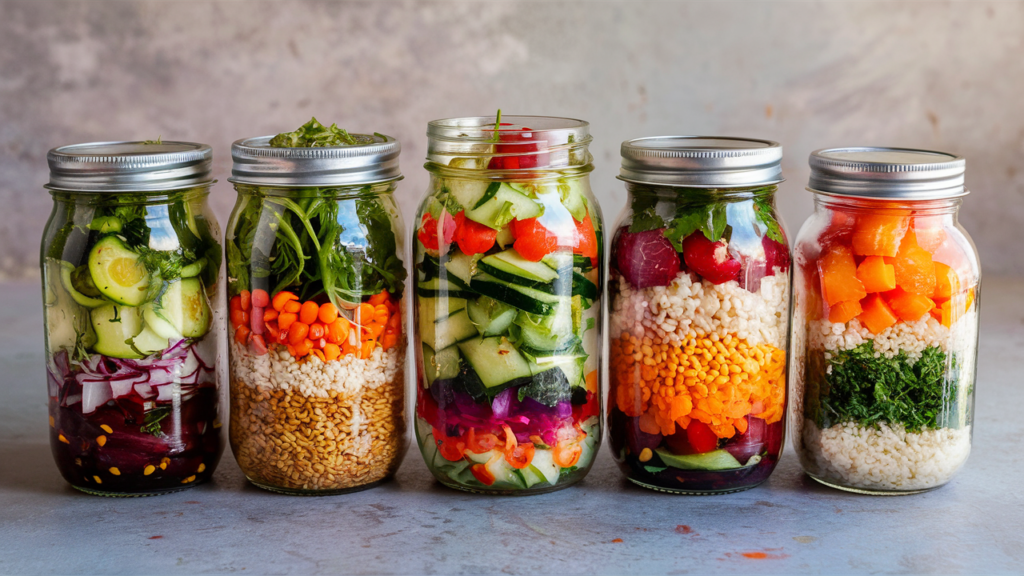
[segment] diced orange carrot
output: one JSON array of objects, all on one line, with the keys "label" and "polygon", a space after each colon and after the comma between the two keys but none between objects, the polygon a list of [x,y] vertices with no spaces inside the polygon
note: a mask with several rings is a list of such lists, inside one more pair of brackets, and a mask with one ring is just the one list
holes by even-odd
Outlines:
[{"label": "diced orange carrot", "polygon": [[341,355],[341,349],[337,344],[329,343],[323,347],[323,353],[326,360],[330,361],[338,359]]},{"label": "diced orange carrot", "polygon": [[957,273],[949,266],[940,262],[934,262],[936,282],[932,297],[939,301],[943,301],[952,297],[952,295],[960,291],[959,280]]},{"label": "diced orange carrot", "polygon": [[862,299],[867,293],[862,283],[856,276],[857,267],[852,253],[848,247],[840,245],[834,247],[818,260],[818,268],[821,279],[823,294],[827,304],[831,306],[840,302]]},{"label": "diced orange carrot", "polygon": [[375,322],[369,324],[364,326],[368,339],[377,339],[384,331],[386,325]]},{"label": "diced orange carrot", "polygon": [[852,301],[841,302],[830,307],[829,314],[829,321],[833,323],[846,323],[860,315],[863,310],[859,300],[850,300]]},{"label": "diced orange carrot", "polygon": [[294,294],[287,291],[281,291],[274,295],[271,304],[272,308],[280,312],[284,310],[286,303],[292,300],[296,300],[299,298]]},{"label": "diced orange carrot", "polygon": [[374,311],[374,306],[368,303],[363,303],[358,306],[354,312],[353,318],[355,323],[364,326],[372,322]]},{"label": "diced orange carrot", "polygon": [[289,344],[297,347],[303,340],[305,340],[309,332],[309,326],[300,322],[295,322],[290,326],[288,340]]},{"label": "diced orange carrot", "polygon": [[242,311],[241,302],[241,297],[237,295],[230,299],[229,306],[229,310],[237,310]]},{"label": "diced orange carrot", "polygon": [[367,359],[371,356],[373,351],[376,346],[376,341],[372,339],[366,339],[362,344],[360,348],[360,358]]},{"label": "diced orange carrot", "polygon": [[291,325],[297,321],[297,314],[284,312],[279,314],[278,321],[279,329],[287,331],[291,326]]},{"label": "diced orange carrot", "polygon": [[313,344],[311,340],[305,339],[297,345],[294,345],[294,356],[298,357],[302,357],[308,355],[313,348]]},{"label": "diced orange carrot", "polygon": [[851,242],[855,255],[896,256],[901,241],[909,227],[909,212],[901,211],[886,211],[889,213],[858,215]]},{"label": "diced orange carrot", "polygon": [[343,354],[348,355],[354,354],[358,355],[360,350],[360,346],[354,345],[350,343],[348,338],[341,343],[341,349]]},{"label": "diced orange carrot", "polygon": [[328,302],[320,306],[318,314],[318,319],[325,325],[329,325],[336,321],[339,315],[338,309],[332,303]]},{"label": "diced orange carrot", "polygon": [[277,322],[272,320],[265,322],[264,326],[271,337],[270,341],[276,340],[279,335],[280,331]]},{"label": "diced orange carrot", "polygon": [[249,327],[244,325],[239,325],[235,331],[235,341],[242,345],[246,345],[248,341],[248,337],[251,331]]},{"label": "diced orange carrot", "polygon": [[318,322],[315,322],[309,325],[309,330],[308,337],[314,341],[321,338],[324,338],[326,333],[326,327],[322,324]]},{"label": "diced orange carrot", "polygon": [[346,318],[340,317],[328,326],[326,337],[328,341],[334,344],[340,344],[348,338],[350,330],[350,325]]},{"label": "diced orange carrot", "polygon": [[370,297],[368,300],[368,303],[376,307],[376,306],[384,304],[384,302],[388,300],[389,296],[387,290],[383,290],[383,291]]},{"label": "diced orange carrot", "polygon": [[320,350],[316,349],[314,349],[310,351],[314,355],[318,357],[321,361],[326,362],[326,358],[324,353]]},{"label": "diced orange carrot", "polygon": [[301,309],[302,305],[296,300],[292,300],[285,303],[283,310],[285,312],[294,314],[298,315]]},{"label": "diced orange carrot", "polygon": [[239,295],[240,297],[240,305],[242,310],[248,311],[251,307],[251,295],[250,291],[246,290],[242,290]]},{"label": "diced orange carrot", "polygon": [[263,318],[264,322],[268,322],[277,319],[280,313],[276,310],[272,308],[266,308],[264,311]]},{"label": "diced orange carrot", "polygon": [[949,327],[961,317],[969,311],[974,301],[975,295],[974,290],[970,289],[964,293],[954,295],[951,299],[940,303],[931,311],[932,316],[944,326]]},{"label": "diced orange carrot", "polygon": [[390,349],[396,345],[398,340],[397,335],[391,334],[387,334],[382,337],[381,342],[381,347],[386,351]]},{"label": "diced orange carrot", "polygon": [[933,254],[945,240],[946,236],[944,225],[944,216],[915,216],[912,220],[912,227],[915,233],[919,246]]},{"label": "diced orange carrot", "polygon": [[311,324],[317,320],[320,306],[312,301],[307,301],[301,305],[299,312],[299,321],[305,324]]},{"label": "diced orange carrot", "polygon": [[374,307],[373,322],[382,324],[386,324],[390,315],[390,313],[385,305],[381,304]]},{"label": "diced orange carrot", "polygon": [[870,295],[861,301],[863,311],[858,318],[872,334],[877,334],[897,323],[898,319],[889,306],[885,302],[880,294],[875,293]]},{"label": "diced orange carrot", "polygon": [[894,264],[897,285],[904,290],[913,294],[928,296],[934,293],[936,282],[936,273],[931,254],[918,245],[913,231],[908,231],[901,242]]},{"label": "diced orange carrot", "polygon": [[895,289],[886,293],[885,297],[890,307],[900,319],[906,322],[915,322],[935,307],[935,303],[928,297],[907,292],[900,288]]},{"label": "diced orange carrot", "polygon": [[866,256],[857,269],[857,277],[863,284],[865,289],[868,293],[879,292],[885,292],[896,288],[895,270],[893,265],[885,263],[883,256]]}]

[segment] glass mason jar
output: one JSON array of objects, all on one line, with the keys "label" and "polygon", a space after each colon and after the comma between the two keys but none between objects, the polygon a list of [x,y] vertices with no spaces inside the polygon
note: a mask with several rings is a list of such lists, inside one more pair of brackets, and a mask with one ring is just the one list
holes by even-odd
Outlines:
[{"label": "glass mason jar", "polygon": [[794,307],[794,444],[806,473],[826,485],[861,493],[882,494],[914,493],[944,485],[967,459],[971,444],[978,333],[980,268],[974,244],[956,219],[964,189],[964,158],[939,152],[885,148],[846,148],[816,151],[810,156],[811,176],[808,189],[815,194],[815,211],[801,229],[796,246],[796,295]]},{"label": "glass mason jar", "polygon": [[401,175],[398,162],[400,144],[389,136],[352,134],[356,143],[350,146],[281,148],[271,146],[269,136],[240,140],[232,145],[233,177],[238,197],[226,234],[229,310],[231,419],[230,442],[238,464],[251,483],[268,490],[299,495],[335,494],[370,488],[393,476],[407,447],[404,402],[406,343],[403,318],[405,277],[403,224],[393,194]]},{"label": "glass mason jar", "polygon": [[212,154],[210,146],[181,142],[106,142],[66,146],[49,151],[50,184],[54,207],[43,235],[41,251],[51,446],[59,471],[72,486],[87,493],[108,496],[145,496],[181,490],[210,479],[222,451],[219,412],[217,321],[221,315],[218,295],[221,258],[218,224],[207,204]]},{"label": "glass mason jar", "polygon": [[475,117],[433,121],[428,125],[430,186],[417,215],[415,232],[417,397],[415,427],[421,452],[434,477],[447,486],[472,492],[507,494],[541,493],[562,488],[583,478],[591,466],[601,438],[599,374],[601,349],[602,217],[588,183],[593,161],[586,147],[591,140],[587,122],[562,118],[530,117]]},{"label": "glass mason jar", "polygon": [[791,279],[789,246],[773,200],[781,177],[782,146],[771,141],[706,137],[648,137],[623,142],[620,179],[625,181],[629,200],[613,234],[609,284],[609,436],[614,457],[631,482],[659,491],[682,494],[727,493],[754,487],[767,479],[777,465],[784,442],[789,307]]}]

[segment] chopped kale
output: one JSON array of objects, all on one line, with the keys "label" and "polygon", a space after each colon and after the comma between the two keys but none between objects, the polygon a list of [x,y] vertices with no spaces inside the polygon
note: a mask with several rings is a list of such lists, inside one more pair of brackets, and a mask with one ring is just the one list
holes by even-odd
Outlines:
[{"label": "chopped kale", "polygon": [[329,127],[324,127],[315,117],[293,132],[281,133],[272,138],[269,143],[270,147],[287,148],[349,146],[359,144],[356,138],[343,129],[334,124]]}]

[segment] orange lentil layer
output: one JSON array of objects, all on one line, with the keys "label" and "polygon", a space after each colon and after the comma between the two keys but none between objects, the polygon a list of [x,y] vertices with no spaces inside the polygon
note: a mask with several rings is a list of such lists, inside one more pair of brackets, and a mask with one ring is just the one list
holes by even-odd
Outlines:
[{"label": "orange lentil layer", "polygon": [[612,392],[617,406],[627,416],[640,418],[638,426],[647,433],[669,435],[675,433],[677,424],[685,430],[693,418],[705,423],[722,439],[746,432],[748,415],[763,419],[770,424],[780,420],[784,412],[785,388],[785,352],[766,343],[752,346],[730,334],[721,339],[716,333],[704,338],[693,334],[682,346],[667,344],[657,337],[631,335],[628,331],[610,343]]}]

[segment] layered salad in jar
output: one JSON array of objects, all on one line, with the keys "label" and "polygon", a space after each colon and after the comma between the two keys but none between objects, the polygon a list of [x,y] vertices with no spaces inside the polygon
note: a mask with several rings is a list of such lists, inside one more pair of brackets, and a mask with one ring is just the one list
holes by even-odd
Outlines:
[{"label": "layered salad in jar", "polygon": [[676,493],[728,492],[756,486],[767,478],[777,463],[783,445],[786,398],[790,258],[785,234],[775,215],[771,187],[739,191],[658,187],[632,184],[630,213],[613,237],[609,285],[610,310],[609,413],[610,439],[614,456],[631,481],[652,489]]},{"label": "layered salad in jar", "polygon": [[415,242],[418,390],[416,406],[416,432],[422,455],[434,476],[448,486],[471,491],[496,493],[535,493],[563,487],[585,476],[599,443],[599,397],[601,218],[589,187],[590,166],[584,143],[573,143],[573,137],[531,128],[528,119],[513,119],[477,130],[476,154],[426,163],[432,178],[431,189],[418,214]]},{"label": "layered salad in jar", "polygon": [[794,442],[806,470],[815,478],[831,485],[870,492],[913,492],[941,486],[962,466],[970,452],[977,328],[978,271],[972,260],[973,248],[948,215],[922,205],[920,210],[882,201],[863,201],[860,206],[833,205],[810,221],[797,255],[801,292],[795,312],[807,323],[806,337],[797,330],[796,356],[798,360],[797,401],[793,414]]},{"label": "layered salad in jar", "polygon": [[[228,258],[231,379],[231,446],[241,469],[252,483],[267,489],[294,494],[338,493],[370,487],[394,475],[405,447],[404,372],[406,349],[403,319],[405,271],[401,248],[403,244],[399,212],[391,195],[394,181],[360,186],[286,188],[235,183],[240,196],[230,222],[226,241]],[[295,132],[280,134],[269,141],[270,148],[348,147],[393,142],[386,137],[350,134],[334,125],[326,128],[314,119]]]},{"label": "layered salad in jar", "polygon": [[197,484],[211,477],[222,450],[218,409],[217,344],[211,300],[216,300],[221,259],[218,226],[205,211],[206,187],[166,192],[102,194],[63,198],[61,191],[54,193],[57,204],[44,244],[43,263],[50,433],[53,452],[62,475],[77,489],[103,495],[142,495],[173,491]]}]

